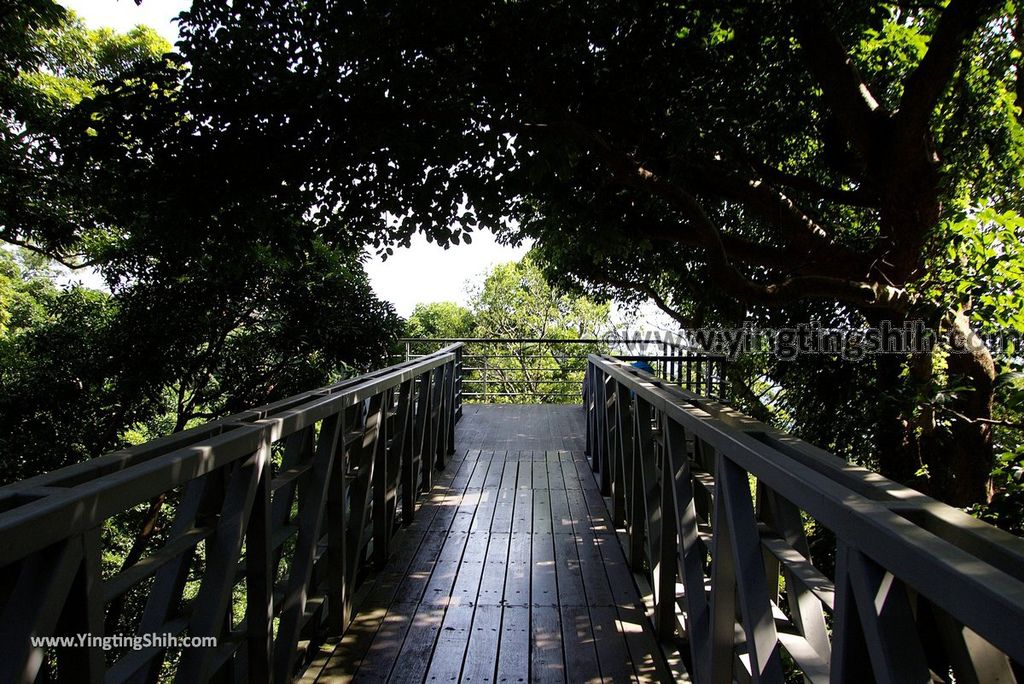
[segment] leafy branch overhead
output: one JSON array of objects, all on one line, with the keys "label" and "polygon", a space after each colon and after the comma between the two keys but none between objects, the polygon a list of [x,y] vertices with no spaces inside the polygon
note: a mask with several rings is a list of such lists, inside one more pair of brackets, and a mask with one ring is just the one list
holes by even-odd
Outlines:
[{"label": "leafy branch overhead", "polygon": [[[538,263],[561,285],[606,297],[651,299],[681,322],[790,324],[812,318],[848,328],[920,318],[942,330],[942,343],[926,358],[877,358],[853,368],[807,359],[785,368],[768,359],[756,370],[785,383],[793,415],[829,443],[843,442],[888,474],[960,505],[991,501],[997,433],[994,377],[1015,359],[974,345],[968,353],[948,353],[999,321],[1020,328],[1016,246],[1024,154],[1024,130],[1020,125],[1022,14],[1016,0],[951,0],[946,3],[686,0],[649,6],[617,2],[482,2],[470,9],[452,3],[343,3],[316,1],[237,4],[198,0],[181,16],[179,54],[149,56],[97,85],[75,105],[43,118],[33,143],[9,147],[10,168],[0,226],[5,239],[75,263],[97,263],[114,289],[138,282],[173,282],[177,270],[209,271],[219,255],[245,245],[236,276],[270,254],[294,255],[313,238],[349,254],[368,245],[386,254],[421,232],[442,245],[459,246],[481,227],[497,231],[503,240],[535,239]],[[865,419],[850,435],[811,414],[841,369],[855,388],[836,394]],[[41,68],[37,48],[11,40],[8,80]],[[931,393],[959,386],[950,420],[935,418]],[[53,21],[51,5],[25,0],[27,23],[43,29]]]}]

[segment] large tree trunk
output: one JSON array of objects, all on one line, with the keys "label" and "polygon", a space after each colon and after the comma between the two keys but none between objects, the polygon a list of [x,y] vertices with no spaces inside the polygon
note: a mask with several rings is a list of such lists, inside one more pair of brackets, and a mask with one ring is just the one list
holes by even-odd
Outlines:
[{"label": "large tree trunk", "polygon": [[877,400],[875,420],[875,436],[879,471],[887,477],[910,486],[926,489],[927,485],[917,474],[923,466],[908,416],[913,409],[913,403],[905,399],[902,373],[906,363],[905,357],[892,354],[879,354],[876,359],[875,367]]},{"label": "large tree trunk", "polygon": [[928,461],[934,463],[933,474],[937,487],[937,495],[952,505],[963,506],[990,501],[991,497],[991,472],[993,464],[993,449],[990,420],[992,416],[994,393],[995,366],[989,350],[975,340],[966,315],[958,313],[951,324],[950,343],[954,350],[946,357],[950,384],[969,388],[956,394],[958,398],[952,408],[960,417],[955,417],[948,433],[948,439],[939,439],[928,455]]},{"label": "large tree trunk", "polygon": [[879,470],[885,476],[918,489],[951,505],[962,507],[990,501],[993,454],[990,424],[994,393],[995,363],[986,347],[969,343],[971,333],[968,320],[963,314],[957,314],[950,325],[949,342],[956,351],[947,355],[948,385],[963,388],[947,412],[922,403],[921,391],[932,382],[934,374],[930,355],[921,355],[909,358],[892,355],[880,355],[875,363],[879,408],[876,418],[876,440]]}]

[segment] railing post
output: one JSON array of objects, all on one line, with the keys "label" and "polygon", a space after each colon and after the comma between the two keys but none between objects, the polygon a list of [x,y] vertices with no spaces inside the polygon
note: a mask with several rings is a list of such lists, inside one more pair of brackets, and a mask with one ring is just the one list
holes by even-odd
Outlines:
[{"label": "railing post", "polygon": [[609,376],[602,373],[601,378],[600,406],[601,418],[601,448],[602,452],[600,478],[601,493],[606,496],[613,494],[613,483],[616,476],[616,469],[614,423],[614,399],[610,396],[615,387],[614,380]]},{"label": "railing post", "polygon": [[642,570],[645,557],[649,558],[652,570],[656,562],[656,548],[660,543],[662,513],[660,499],[660,490],[656,484],[658,455],[652,427],[653,406],[638,397],[633,397],[634,428],[631,453],[630,512],[630,562],[635,570]]},{"label": "railing post", "polygon": [[312,580],[323,518],[321,514],[326,506],[337,446],[341,440],[342,418],[339,412],[323,419],[314,446],[312,425],[309,429],[309,448],[313,450],[310,474],[299,486],[299,509],[296,521],[298,528],[282,599],[282,605],[274,648],[274,681],[286,681],[291,674],[296,656],[296,648],[304,627],[304,617],[309,597],[308,589]]},{"label": "railing post", "polygon": [[456,383],[455,388],[455,422],[461,419],[463,411],[463,379],[465,374],[463,360],[464,346],[460,344],[455,350]]},{"label": "railing post", "polygon": [[600,488],[602,495],[608,495],[611,490],[608,460],[609,437],[608,436],[606,402],[606,381],[603,371],[596,369],[594,376],[594,385],[590,390],[594,392],[595,412],[595,439],[594,446],[595,456],[592,460],[592,469],[598,473]]},{"label": "railing post", "polygon": [[273,668],[274,612],[274,583],[276,572],[276,564],[272,565],[271,467],[268,461],[260,478],[246,534],[246,610],[249,675],[252,682],[259,684],[269,682]]},{"label": "railing post", "polygon": [[412,524],[415,514],[415,504],[417,492],[416,473],[416,438],[414,405],[416,401],[417,386],[417,378],[413,377],[402,385],[400,401],[404,400],[404,404],[399,407],[402,437],[399,448],[400,454],[400,478],[402,489],[402,521],[404,525]]},{"label": "railing post", "polygon": [[336,636],[342,634],[349,622],[351,606],[350,600],[351,592],[347,572],[348,563],[347,530],[348,513],[347,509],[348,491],[349,447],[346,442],[347,436],[354,427],[349,415],[355,412],[349,408],[341,413],[341,437],[336,454],[329,485],[326,518],[328,543],[327,560],[328,572],[327,611],[327,626],[330,634]]},{"label": "railing post", "polygon": [[488,358],[485,354],[483,357],[482,374],[482,395],[483,403],[488,403]]},{"label": "railing post", "polygon": [[663,502],[664,518],[662,562],[668,563],[661,577],[662,596],[660,602],[669,599],[669,606],[662,605],[656,612],[660,619],[659,632],[664,636],[675,628],[675,580],[676,568],[681,568],[687,610],[685,616],[685,637],[689,646],[695,681],[708,682],[708,667],[710,624],[709,606],[704,587],[705,580],[704,561],[706,550],[699,537],[692,476],[685,429],[663,413],[665,441],[663,469],[664,487]]},{"label": "railing post", "polygon": [[677,541],[680,537],[678,515],[674,502],[674,462],[670,455],[670,450],[679,448],[669,436],[671,422],[663,412],[661,417],[664,446],[660,455],[660,479],[659,483],[662,524],[656,558],[652,558],[652,566],[654,601],[654,620],[657,637],[663,641],[669,641],[674,637],[676,630],[676,585],[678,561]]},{"label": "railing post", "polygon": [[418,377],[418,389],[414,422],[414,433],[417,465],[420,475],[420,491],[429,492],[432,487],[432,479],[433,463],[431,441],[431,421],[433,394],[431,385],[434,372],[428,369]]},{"label": "railing post", "polygon": [[448,386],[446,389],[446,406],[445,410],[446,420],[446,438],[445,442],[446,452],[446,456],[451,455],[455,453],[455,428],[458,417],[458,408],[456,402],[458,397],[457,390],[457,386],[459,369],[457,357],[450,364],[450,372],[446,373],[448,380]]},{"label": "railing post", "polygon": [[17,570],[17,579],[3,612],[0,624],[0,637],[4,646],[0,653],[0,682],[33,682],[44,664],[43,650],[31,645],[30,636],[49,636],[54,634],[63,605],[68,596],[83,559],[81,537],[71,537],[63,540],[25,559]]},{"label": "railing post", "polygon": [[692,362],[689,351],[687,351],[685,357],[686,377],[686,381],[684,389],[687,391],[692,391],[692,383],[693,371]]},{"label": "railing post", "polygon": [[[66,635],[89,634],[95,637],[102,637],[104,633],[104,611],[101,566],[102,545],[100,528],[94,528],[81,534],[82,561],[72,585],[68,599],[58,625],[58,633]],[[104,681],[105,670],[104,651],[96,645],[83,648],[72,647],[58,650],[58,679],[65,680],[70,678],[78,681],[99,683]]]},{"label": "railing post", "polygon": [[586,420],[585,441],[584,455],[593,457],[592,445],[593,419],[592,386],[593,388],[592,378],[594,366],[588,359],[584,375],[584,408]]},{"label": "railing post", "polygon": [[394,528],[397,505],[397,491],[405,460],[405,445],[408,440],[407,431],[412,390],[412,380],[402,382],[397,389],[397,405],[394,397],[395,389],[386,391],[388,409],[395,408],[393,424],[386,432],[385,447],[382,451],[383,462],[378,470],[379,476],[375,482],[374,503],[375,510],[374,523],[374,546],[375,564],[382,567],[390,555],[391,536]]},{"label": "railing post", "polygon": [[443,423],[445,375],[445,366],[438,366],[432,373],[431,409],[430,413],[429,460],[429,467],[432,469],[440,467],[443,462],[443,452],[446,445],[446,438],[443,432]]},{"label": "railing post", "polygon": [[[228,478],[215,532],[206,548],[206,571],[195,601],[195,609],[189,619],[189,631],[192,636],[223,638],[226,628],[226,617],[229,613],[235,577],[241,554],[244,535],[265,464],[270,459],[271,445],[267,442],[233,468]],[[180,681],[206,681],[213,673],[215,649],[186,649],[182,655],[177,675]]]}]

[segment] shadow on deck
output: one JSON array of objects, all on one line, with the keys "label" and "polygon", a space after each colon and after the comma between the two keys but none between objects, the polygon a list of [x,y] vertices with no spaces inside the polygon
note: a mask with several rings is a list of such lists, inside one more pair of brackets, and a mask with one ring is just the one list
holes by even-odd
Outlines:
[{"label": "shadow on deck", "polygon": [[668,681],[673,679],[651,630],[642,599],[609,519],[608,511],[584,454],[585,416],[582,406],[548,405],[465,405],[456,430],[456,452],[411,523],[395,540],[396,553],[389,563],[363,584],[353,601],[354,619],[346,634],[324,645],[300,681],[482,682],[569,681]]}]

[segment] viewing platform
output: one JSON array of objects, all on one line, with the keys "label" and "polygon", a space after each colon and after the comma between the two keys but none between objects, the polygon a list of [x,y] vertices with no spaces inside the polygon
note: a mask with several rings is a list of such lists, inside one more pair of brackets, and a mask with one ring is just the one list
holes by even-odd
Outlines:
[{"label": "viewing platform", "polygon": [[[1024,661],[1024,541],[939,502],[742,415],[711,394],[725,395],[725,373],[715,360],[673,349],[646,358],[659,377],[605,353],[587,353],[574,377],[568,354],[558,362],[559,385],[531,377],[536,392],[579,393],[583,404],[465,404],[464,382],[492,388],[496,376],[471,376],[472,358],[468,343],[456,342],[385,368],[166,437],[0,488],[0,681],[153,682],[509,682],[690,681],[701,682],[997,682],[1019,681]],[[125,521],[156,502],[167,510],[168,521],[135,564],[113,569],[103,561],[112,521]]]},{"label": "viewing platform", "polygon": [[354,600],[355,619],[343,638],[326,643],[301,681],[494,682],[672,681],[672,677],[647,619],[644,607],[585,454],[585,420],[582,406],[550,405],[468,405],[456,429],[456,454],[396,546],[401,549],[377,576],[367,580],[364,596]]}]

